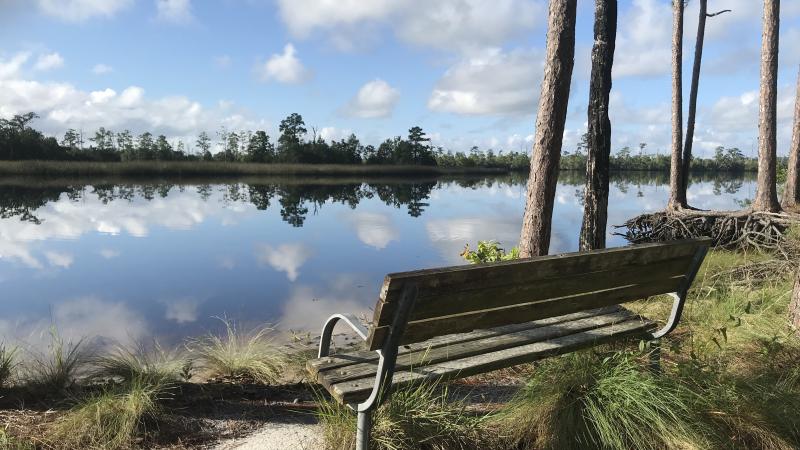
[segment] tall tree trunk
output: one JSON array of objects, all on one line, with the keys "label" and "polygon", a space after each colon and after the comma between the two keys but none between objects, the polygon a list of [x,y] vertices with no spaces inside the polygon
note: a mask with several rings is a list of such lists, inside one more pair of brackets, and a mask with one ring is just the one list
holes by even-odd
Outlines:
[{"label": "tall tree trunk", "polygon": [[798,269],[791,302],[789,308],[790,321],[794,328],[797,334],[800,335],[800,269]]},{"label": "tall tree trunk", "polygon": [[670,183],[670,197],[668,205],[668,209],[680,209],[686,207],[686,200],[685,189],[683,191],[682,138],[682,52],[684,9],[683,0],[673,0],[673,28],[672,51],[672,133]]},{"label": "tall tree trunk", "polygon": [[764,0],[761,60],[759,124],[759,153],[757,187],[753,208],[756,211],[778,212],[781,208],[777,198],[776,175],[776,125],[777,93],[780,0]]},{"label": "tall tree trunk", "polygon": [[527,189],[527,197],[520,241],[520,252],[523,257],[546,255],[549,249],[553,208],[559,168],[560,156],[567,111],[571,78],[574,62],[576,6],[577,0],[550,0],[544,76],[541,87],[541,93],[536,123],[535,137],[531,161],[531,166]]},{"label": "tall tree trunk", "polygon": [[787,179],[783,197],[783,207],[800,212],[800,73],[798,73],[797,89],[795,105],[793,134],[792,139],[789,156]]},{"label": "tall tree trunk", "polygon": [[588,112],[588,155],[586,173],[585,204],[580,239],[580,250],[587,250],[605,248],[606,242],[607,212],[609,185],[609,162],[611,147],[611,126],[608,113],[610,92],[612,87],[612,70],[615,47],[617,20],[617,0],[596,0],[595,11],[594,38]]},{"label": "tall tree trunk", "polygon": [[700,7],[693,65],[687,122],[685,141],[683,152],[682,167],[682,191],[681,195],[686,198],[690,173],[695,125],[697,99],[703,48],[705,27],[707,15],[707,0],[700,0]]}]

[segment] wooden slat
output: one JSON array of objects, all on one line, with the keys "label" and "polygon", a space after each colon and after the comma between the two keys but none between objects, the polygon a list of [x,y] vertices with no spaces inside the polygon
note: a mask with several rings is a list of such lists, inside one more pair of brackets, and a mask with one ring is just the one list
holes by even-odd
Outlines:
[{"label": "wooden slat", "polygon": [[[430,381],[442,381],[484,373],[538,360],[551,356],[570,352],[627,336],[636,336],[651,328],[652,324],[637,319],[554,339],[544,342],[538,342],[460,359],[443,362],[418,368],[413,371],[396,372],[393,378],[393,386],[404,386]],[[369,395],[375,379],[368,377],[332,385],[329,392],[341,403],[352,403],[364,400]]]},{"label": "wooden slat", "polygon": [[[542,327],[528,329],[466,342],[460,342],[420,352],[407,353],[398,357],[396,363],[396,371],[413,370],[418,367],[422,367],[441,362],[502,350],[507,348],[539,342],[631,320],[638,318],[631,311],[620,309],[615,312]],[[361,378],[374,377],[377,369],[377,361],[354,364],[341,368],[333,368],[319,372],[316,381],[328,388],[336,384]]]},{"label": "wooden slat", "polygon": [[[605,271],[575,274],[563,274],[557,277],[542,279],[536,279],[530,282],[508,283],[492,287],[480,287],[468,289],[433,289],[421,292],[416,302],[411,321],[415,321],[488,309],[505,307],[512,305],[599,291],[635,284],[648,285],[686,273],[691,261],[691,255],[653,263],[646,266],[634,265]],[[391,315],[387,314],[379,319],[378,326],[389,325],[385,320]]]},{"label": "wooden slat", "polygon": [[[477,311],[465,314],[441,317],[428,320],[408,322],[401,344],[420,342],[447,333],[458,333],[502,325],[527,322],[533,320],[562,315],[582,310],[598,308],[676,291],[685,276],[678,276],[644,284],[637,284],[596,292],[550,299],[543,301],[519,304],[510,307]],[[381,343],[389,331],[389,327],[370,327],[371,344]]]},{"label": "wooden slat", "polygon": [[[426,351],[444,346],[453,345],[505,334],[572,321],[605,314],[611,314],[625,309],[616,305],[608,307],[590,310],[523,323],[503,326],[487,329],[478,330],[468,333],[451,334],[434,338],[420,343],[411,344],[400,346],[398,354],[401,355]],[[319,372],[362,363],[377,363],[378,357],[375,351],[365,350],[361,351],[350,351],[321,358],[307,360],[306,368],[312,379],[316,379]]]}]

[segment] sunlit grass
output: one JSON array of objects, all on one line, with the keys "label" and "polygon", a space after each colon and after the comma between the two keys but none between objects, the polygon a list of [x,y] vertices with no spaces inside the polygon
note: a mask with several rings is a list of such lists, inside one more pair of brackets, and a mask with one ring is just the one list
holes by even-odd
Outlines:
[{"label": "sunlit grass", "polygon": [[226,329],[222,335],[211,334],[189,341],[187,346],[210,376],[227,378],[237,380],[252,381],[265,384],[275,383],[281,377],[286,359],[270,336],[273,330],[265,326],[246,331],[238,329],[235,323],[226,319],[221,319]]},{"label": "sunlit grass", "polygon": [[150,383],[140,380],[134,380],[80,400],[78,404],[52,425],[47,433],[46,440],[52,447],[61,448],[117,449],[128,447],[141,432],[147,419],[155,416],[159,410],[158,400],[164,391],[164,385]]},{"label": "sunlit grass", "polygon": [[[378,408],[374,416],[371,437],[372,448],[382,450],[400,450],[423,449],[435,450],[480,448],[479,443],[485,440],[480,435],[480,426],[483,419],[475,416],[466,411],[465,404],[461,401],[450,399],[446,388],[431,384],[426,384],[411,388],[401,389],[393,393],[389,400]],[[317,416],[322,426],[326,450],[349,450],[354,448],[356,424],[356,415],[351,409],[334,401],[320,398],[320,406],[317,412]]]},{"label": "sunlit grass", "polygon": [[147,383],[154,384],[172,383],[186,379],[190,376],[191,363],[186,357],[173,350],[168,350],[155,343],[149,348],[142,343],[115,347],[107,353],[94,358],[92,362],[94,367],[93,376],[101,378],[110,378],[118,381],[129,382],[136,380],[141,380]]}]

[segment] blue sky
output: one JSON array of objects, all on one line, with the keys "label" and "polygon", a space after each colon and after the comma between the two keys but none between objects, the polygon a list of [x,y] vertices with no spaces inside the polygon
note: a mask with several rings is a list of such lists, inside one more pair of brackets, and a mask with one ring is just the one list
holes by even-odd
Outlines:
[{"label": "blue sky", "polygon": [[[291,112],[301,112],[308,125],[330,140],[353,132],[373,145],[390,136],[404,134],[412,125],[421,125],[437,144],[460,151],[477,144],[482,148],[528,150],[533,132],[545,42],[547,2],[540,0],[407,0],[216,0],[0,0],[0,117],[34,110],[42,116],[37,125],[48,133],[61,136],[67,128],[80,128],[89,134],[102,125],[113,130],[152,131],[192,142],[199,131],[265,129],[274,135],[279,121]],[[753,0],[710,0],[709,10],[732,9],[731,13],[709,19],[701,82],[696,149],[709,155],[717,145],[736,146],[752,155],[757,129],[761,1]],[[614,148],[648,142],[648,151],[666,151],[669,142],[670,52],[671,13],[669,0],[621,0],[611,112]],[[779,115],[779,153],[784,154],[789,141],[800,52],[800,2],[782,2]],[[593,14],[592,1],[579,0],[576,57],[565,142],[570,149],[585,130]],[[687,98],[699,1],[691,0],[687,9],[685,36],[685,93]]]}]

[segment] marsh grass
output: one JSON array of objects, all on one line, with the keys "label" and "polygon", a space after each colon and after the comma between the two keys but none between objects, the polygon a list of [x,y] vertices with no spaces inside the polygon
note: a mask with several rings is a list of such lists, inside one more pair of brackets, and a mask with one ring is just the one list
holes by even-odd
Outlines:
[{"label": "marsh grass", "polygon": [[54,326],[49,331],[49,342],[45,351],[31,351],[31,356],[24,366],[24,381],[27,387],[35,391],[46,393],[60,393],[72,387],[87,362],[89,355],[82,339],[75,342],[65,342]]},{"label": "marsh grass", "polygon": [[137,380],[156,385],[186,381],[190,376],[187,369],[192,364],[186,357],[175,350],[167,350],[160,346],[157,342],[149,347],[140,342],[126,346],[117,346],[105,354],[92,359],[94,378],[106,378],[130,383]]},{"label": "marsh grass", "polygon": [[165,385],[157,384],[137,379],[130,382],[114,386],[103,391],[80,400],[74,407],[52,425],[47,433],[46,440],[51,447],[69,449],[75,448],[106,449],[111,450],[128,447],[143,431],[147,419],[156,417],[159,410],[158,400],[165,390]]},{"label": "marsh grass", "polygon": [[200,338],[189,341],[187,347],[206,371],[209,376],[244,381],[251,381],[264,384],[272,384],[278,381],[282,375],[286,357],[271,338],[272,328],[265,326],[246,331],[239,329],[233,321],[226,319],[219,319],[224,323],[225,330],[222,335],[210,334]]},{"label": "marsh grass", "polygon": [[410,165],[323,164],[270,164],[196,161],[140,161],[118,162],[60,161],[31,161],[0,161],[0,174],[19,176],[23,175],[42,176],[94,176],[98,175],[119,176],[230,176],[253,175],[378,175],[398,176],[405,175],[439,175],[469,173],[507,173],[507,170],[490,168],[442,168],[434,166]]},{"label": "marsh grass", "polygon": [[9,385],[13,378],[15,370],[18,364],[17,357],[18,348],[8,348],[5,346],[0,346],[0,389]]},{"label": "marsh grass", "polygon": [[[389,401],[380,406],[374,415],[371,439],[373,448],[381,450],[402,450],[421,449],[434,450],[478,448],[483,439],[480,432],[484,418],[467,411],[465,402],[457,399],[452,399],[446,387],[430,383],[414,387],[401,389],[393,393]],[[317,416],[322,426],[326,450],[349,450],[354,448],[356,423],[356,414],[349,408],[334,401],[326,399],[320,395]]]}]

